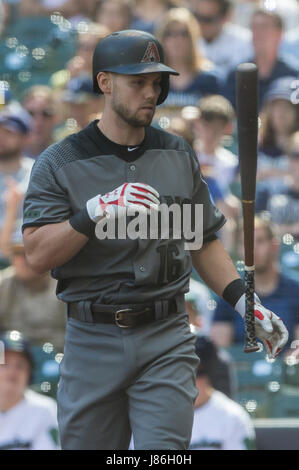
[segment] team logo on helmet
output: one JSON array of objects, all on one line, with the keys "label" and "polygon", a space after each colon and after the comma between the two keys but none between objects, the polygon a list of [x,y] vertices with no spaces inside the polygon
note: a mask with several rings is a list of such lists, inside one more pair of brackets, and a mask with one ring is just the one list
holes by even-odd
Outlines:
[{"label": "team logo on helmet", "polygon": [[160,62],[160,57],[158,49],[156,45],[156,44],[152,41],[148,43],[147,48],[141,62]]}]

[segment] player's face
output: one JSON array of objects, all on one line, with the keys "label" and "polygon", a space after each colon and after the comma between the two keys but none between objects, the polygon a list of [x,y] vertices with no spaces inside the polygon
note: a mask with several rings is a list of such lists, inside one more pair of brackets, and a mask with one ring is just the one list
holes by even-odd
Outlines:
[{"label": "player's face", "polygon": [[145,127],[151,124],[155,111],[157,101],[161,91],[161,73],[148,73],[150,74],[130,75],[123,75],[113,74],[111,105],[114,112],[124,121],[132,127]]},{"label": "player's face", "polygon": [[18,352],[10,351],[5,352],[5,364],[0,364],[0,396],[4,396],[9,394],[11,398],[22,395],[28,384],[29,379],[30,375],[30,365],[26,357],[22,353]]}]

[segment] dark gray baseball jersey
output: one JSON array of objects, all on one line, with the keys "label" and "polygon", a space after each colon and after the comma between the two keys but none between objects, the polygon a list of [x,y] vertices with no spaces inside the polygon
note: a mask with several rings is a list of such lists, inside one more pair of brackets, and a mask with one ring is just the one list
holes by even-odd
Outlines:
[{"label": "dark gray baseball jersey", "polygon": [[[93,121],[84,129],[51,146],[42,153],[34,165],[24,204],[24,221],[23,228],[63,222],[85,206],[87,200],[98,194],[104,194],[127,182],[146,183],[156,189],[164,202],[187,201],[193,204],[203,204],[203,233],[204,239],[215,233],[225,222],[225,218],[215,207],[211,201],[207,185],[202,178],[197,158],[190,146],[181,138],[150,126],[145,129],[145,138],[141,145],[129,154],[127,149],[108,140],[97,127],[97,121]],[[121,239],[109,239],[103,240],[93,237],[73,258],[63,265],[52,270],[52,276],[58,280],[57,294],[60,299],[66,302],[95,299],[98,303],[115,304],[137,303],[170,298],[178,294],[187,292],[192,266],[190,253],[184,249],[184,239]]]}]

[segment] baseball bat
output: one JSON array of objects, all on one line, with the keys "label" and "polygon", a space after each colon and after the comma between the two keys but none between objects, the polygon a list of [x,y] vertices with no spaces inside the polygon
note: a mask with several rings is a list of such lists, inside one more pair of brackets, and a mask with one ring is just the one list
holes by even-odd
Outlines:
[{"label": "baseball bat", "polygon": [[254,282],[254,226],[255,204],[257,161],[258,129],[258,70],[256,65],[252,63],[244,63],[237,66],[236,77],[236,91],[238,134],[239,154],[242,196],[244,235],[245,269],[245,292],[246,302],[245,325],[245,339],[244,352],[248,353],[258,351],[259,347],[256,340],[254,310],[254,293],[255,289]]}]

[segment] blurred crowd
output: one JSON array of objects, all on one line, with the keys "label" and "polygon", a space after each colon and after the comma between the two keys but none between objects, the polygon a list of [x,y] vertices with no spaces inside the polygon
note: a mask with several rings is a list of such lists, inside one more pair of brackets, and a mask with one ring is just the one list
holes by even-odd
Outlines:
[{"label": "blurred crowd", "polygon": [[[299,0],[0,0],[0,333],[19,331],[34,346],[42,348],[49,344],[58,354],[63,352],[65,320],[64,306],[55,296],[55,283],[49,273],[41,276],[31,270],[26,261],[21,233],[23,200],[34,162],[48,146],[81,129],[94,119],[100,119],[103,106],[103,98],[93,93],[91,71],[92,55],[96,44],[110,32],[131,28],[144,30],[156,35],[164,47],[166,63],[181,74],[177,77],[170,76],[170,90],[167,100],[157,109],[153,125],[183,137],[195,150],[214,203],[223,213],[228,221],[218,234],[242,275],[244,269],[242,216],[235,101],[235,69],[240,62],[255,62],[258,66],[260,119],[259,128],[255,239],[256,291],[265,306],[281,316],[290,332],[289,343],[284,353],[285,357],[294,352],[299,336],[299,207]],[[191,327],[196,334],[208,338],[215,347],[226,348],[243,343],[244,329],[243,321],[226,303],[209,291],[194,271],[186,298]],[[6,392],[11,407],[11,390],[0,385],[0,425],[7,402],[3,397]],[[12,355],[11,366],[18,373],[16,358]],[[0,431],[0,448],[4,441]]]}]

